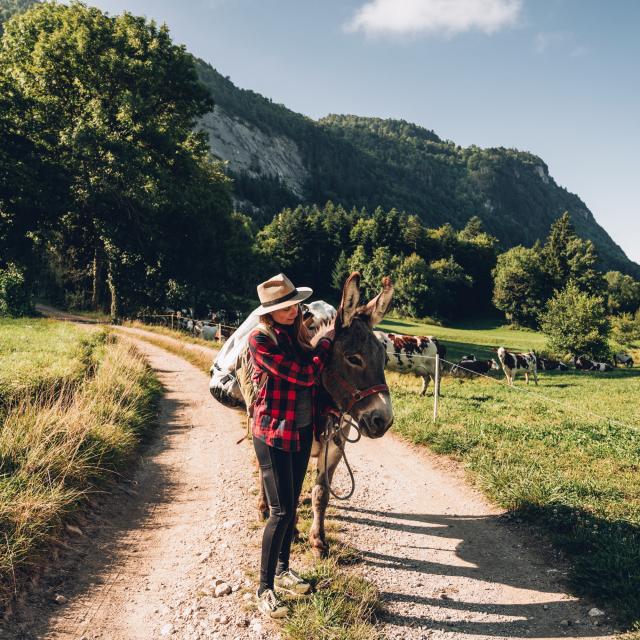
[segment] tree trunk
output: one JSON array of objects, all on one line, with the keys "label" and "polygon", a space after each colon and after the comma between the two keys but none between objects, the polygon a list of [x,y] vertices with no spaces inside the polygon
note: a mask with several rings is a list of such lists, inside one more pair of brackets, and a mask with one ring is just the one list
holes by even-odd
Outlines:
[{"label": "tree trunk", "polygon": [[101,294],[102,263],[98,244],[96,243],[94,250],[94,254],[92,266],[92,293],[91,306],[94,311],[100,310]]},{"label": "tree trunk", "polygon": [[107,278],[107,282],[111,298],[110,312],[111,318],[111,322],[116,325],[119,321],[120,306],[119,302],[117,282],[117,276],[116,276],[113,262],[113,258],[109,258],[108,263]]}]

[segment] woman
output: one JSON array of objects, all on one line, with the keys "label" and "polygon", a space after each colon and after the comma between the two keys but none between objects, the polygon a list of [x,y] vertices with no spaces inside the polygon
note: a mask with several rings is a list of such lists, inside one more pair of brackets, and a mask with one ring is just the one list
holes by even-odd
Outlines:
[{"label": "woman", "polygon": [[309,288],[296,288],[283,273],[257,286],[261,306],[252,313],[260,315],[260,325],[249,335],[249,348],[254,364],[254,382],[259,388],[253,410],[252,430],[254,447],[261,469],[270,515],[263,533],[260,576],[260,583],[256,594],[259,611],[277,619],[287,615],[287,607],[277,598],[274,587],[297,595],[308,593],[311,586],[289,567],[289,557],[294,530],[296,510],[309,459],[317,413],[316,400],[319,377],[329,357],[331,337],[322,338],[312,350],[308,332],[302,318],[300,303],[313,293]]}]

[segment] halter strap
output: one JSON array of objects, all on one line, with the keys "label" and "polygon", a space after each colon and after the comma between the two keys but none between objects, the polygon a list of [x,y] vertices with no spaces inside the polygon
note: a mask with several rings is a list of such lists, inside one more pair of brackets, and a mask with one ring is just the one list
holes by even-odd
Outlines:
[{"label": "halter strap", "polygon": [[350,384],[336,372],[332,370],[327,370],[327,375],[335,380],[347,394],[347,405],[341,408],[341,413],[349,413],[355,404],[361,400],[369,396],[379,392],[389,392],[389,387],[385,384],[374,385],[364,390],[360,390]]}]

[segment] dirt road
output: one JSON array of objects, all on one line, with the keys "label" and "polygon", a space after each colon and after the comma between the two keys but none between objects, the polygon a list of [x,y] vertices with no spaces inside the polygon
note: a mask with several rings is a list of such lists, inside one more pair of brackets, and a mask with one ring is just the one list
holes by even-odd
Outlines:
[{"label": "dirt road", "polygon": [[[124,484],[117,498],[104,497],[82,527],[84,536],[75,535],[67,552],[1,638],[148,640],[159,638],[278,638],[277,627],[260,619],[249,602],[253,592],[261,531],[255,524],[251,452],[246,443],[235,445],[241,431],[241,414],[216,403],[207,392],[208,377],[183,360],[131,336],[159,375],[166,392],[161,405],[160,434],[147,450],[133,482]],[[387,612],[381,621],[381,631],[386,638],[572,638],[607,637],[611,632],[605,617],[588,616],[592,604],[568,596],[563,586],[563,566],[514,528],[467,483],[456,466],[418,450],[389,435],[378,441],[362,441],[348,449],[358,485],[352,500],[334,505],[349,542],[361,551],[364,561],[355,567],[379,587]],[[232,592],[215,598],[215,589],[228,590],[216,581],[223,581]]]}]

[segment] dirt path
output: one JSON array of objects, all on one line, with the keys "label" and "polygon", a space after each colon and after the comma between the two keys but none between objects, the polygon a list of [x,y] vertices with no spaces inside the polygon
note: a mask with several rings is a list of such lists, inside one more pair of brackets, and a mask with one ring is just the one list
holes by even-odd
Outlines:
[{"label": "dirt path", "polygon": [[[250,447],[235,444],[241,429],[241,414],[216,403],[207,392],[208,377],[183,360],[149,344],[136,340],[165,386],[159,437],[147,452],[133,483],[115,500],[108,498],[76,543],[62,571],[58,569],[27,609],[21,630],[0,637],[62,639],[98,638],[116,640],[170,638],[278,638],[277,628],[259,619],[244,598],[250,598],[257,566],[260,531],[254,524]],[[348,453],[356,474],[357,490],[348,503],[333,503],[347,540],[362,552],[363,562],[356,567],[379,587],[387,612],[380,626],[386,638],[511,638],[604,637],[612,632],[602,620],[588,617],[591,604],[567,596],[563,587],[563,566],[542,558],[552,557],[511,526],[476,492],[468,487],[457,467],[389,436],[348,446]],[[225,580],[235,591],[219,598],[210,596],[214,578]],[[51,604],[57,594],[68,598],[64,604]]]}]

